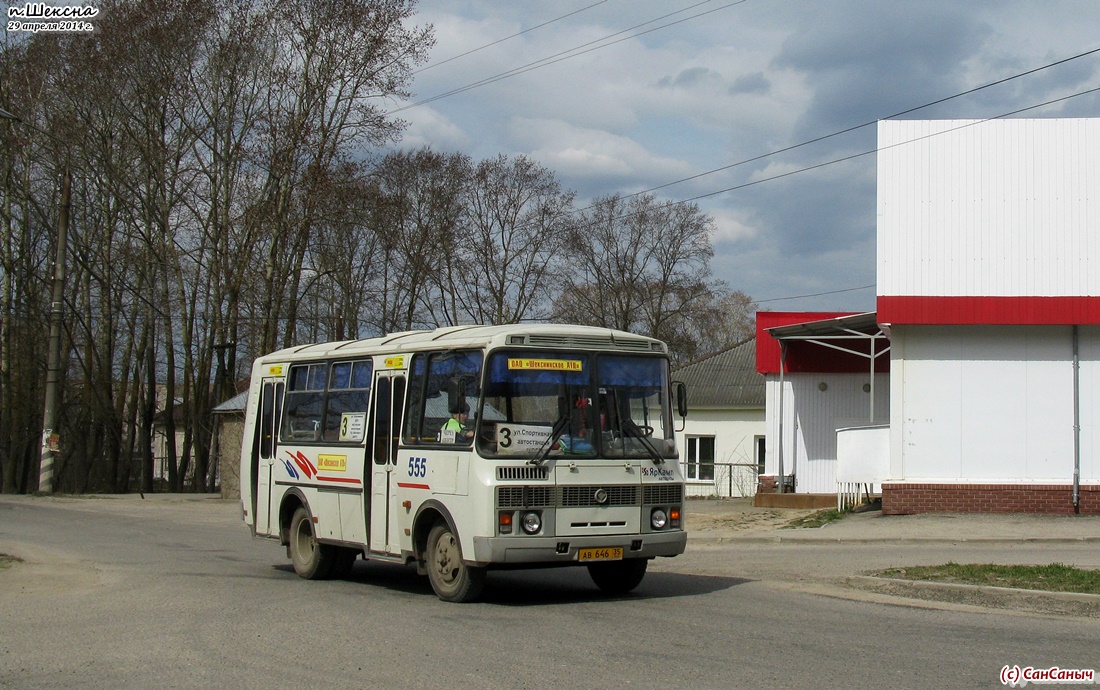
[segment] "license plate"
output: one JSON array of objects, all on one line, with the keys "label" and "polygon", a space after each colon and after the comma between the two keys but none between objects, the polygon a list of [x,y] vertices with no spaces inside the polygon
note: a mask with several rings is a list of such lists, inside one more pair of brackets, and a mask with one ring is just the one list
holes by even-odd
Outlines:
[{"label": "license plate", "polygon": [[623,547],[602,547],[600,548],[583,548],[578,550],[578,561],[592,561],[621,560],[623,557]]}]

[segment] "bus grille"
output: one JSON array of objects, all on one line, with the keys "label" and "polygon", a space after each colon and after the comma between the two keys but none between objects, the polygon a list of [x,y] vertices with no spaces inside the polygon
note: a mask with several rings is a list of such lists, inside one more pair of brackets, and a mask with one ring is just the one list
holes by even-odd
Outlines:
[{"label": "bus grille", "polygon": [[649,505],[676,504],[682,503],[683,498],[683,487],[677,484],[644,485],[644,504]]},{"label": "bus grille", "polygon": [[[638,487],[633,485],[630,486],[589,487],[579,486],[570,486],[560,487],[562,492],[561,507],[585,507],[602,505],[611,506],[622,506],[637,505]],[[596,498],[601,489],[606,492],[606,500],[601,502]]]},{"label": "bus grille", "polygon": [[[497,486],[497,507],[502,508],[555,508],[613,506],[630,506],[639,505],[640,492],[637,485],[624,486],[556,486],[552,487],[540,486]],[[675,487],[652,487],[655,488],[670,489]],[[670,503],[674,501],[667,500],[661,502]],[[607,500],[602,500],[605,493]],[[671,494],[665,492],[662,496]]]},{"label": "bus grille", "polygon": [[545,480],[549,478],[549,469],[545,467],[526,466],[516,467],[503,466],[498,468],[497,473],[498,480],[507,481],[522,481]]},{"label": "bus grille", "polygon": [[502,486],[497,488],[497,503],[499,508],[548,507],[553,507],[557,487]]}]

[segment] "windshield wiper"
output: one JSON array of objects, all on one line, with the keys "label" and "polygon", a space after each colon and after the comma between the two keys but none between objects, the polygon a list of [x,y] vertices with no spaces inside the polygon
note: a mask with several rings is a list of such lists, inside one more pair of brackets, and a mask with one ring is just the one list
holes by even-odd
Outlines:
[{"label": "windshield wiper", "polygon": [[666,461],[660,453],[641,429],[632,419],[626,419],[621,425],[621,429],[624,434],[639,439],[655,464],[662,464]]},{"label": "windshield wiper", "polygon": [[570,415],[567,414],[556,421],[551,430],[550,436],[543,443],[539,448],[535,456],[530,459],[527,464],[538,466],[544,463],[557,440],[570,422]]}]

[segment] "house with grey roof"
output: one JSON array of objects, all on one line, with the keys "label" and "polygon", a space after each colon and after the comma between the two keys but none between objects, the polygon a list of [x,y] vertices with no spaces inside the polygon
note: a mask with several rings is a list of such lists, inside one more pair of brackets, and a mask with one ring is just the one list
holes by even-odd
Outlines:
[{"label": "house with grey roof", "polygon": [[765,378],[756,371],[756,339],[752,338],[674,370],[672,379],[685,383],[688,389],[688,414],[683,431],[678,434],[680,456],[688,486],[688,495],[699,497],[731,497],[751,496],[756,493],[757,479],[764,462],[766,427]]},{"label": "house with grey roof", "polygon": [[240,498],[240,458],[246,405],[249,392],[247,389],[212,409],[214,425],[211,459],[218,472],[220,490],[222,498]]}]

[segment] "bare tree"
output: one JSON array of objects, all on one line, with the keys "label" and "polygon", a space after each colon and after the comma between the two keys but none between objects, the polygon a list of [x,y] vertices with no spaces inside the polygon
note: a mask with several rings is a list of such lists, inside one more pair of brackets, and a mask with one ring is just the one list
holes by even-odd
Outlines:
[{"label": "bare tree", "polygon": [[510,159],[502,155],[477,164],[466,187],[462,224],[458,230],[455,250],[442,256],[444,270],[437,275],[437,305],[447,305],[446,296],[454,295],[453,309],[442,320],[449,323],[469,322],[492,324],[514,323],[526,319],[546,319],[550,315],[556,271],[562,262],[568,218],[574,194],[563,190],[551,171],[523,156]]},{"label": "bare tree", "polygon": [[426,148],[411,152],[399,152],[388,155],[376,166],[372,178],[378,190],[370,223],[380,239],[372,292],[377,309],[371,324],[376,332],[382,333],[449,323],[446,316],[457,311],[454,295],[442,295],[432,290],[445,266],[446,256],[456,250],[456,233],[461,221],[463,189],[469,177],[470,160],[462,154],[440,154]]},{"label": "bare tree", "polygon": [[674,351],[694,352],[698,347],[685,324],[706,311],[702,308],[725,286],[711,278],[709,261],[713,254],[710,241],[714,221],[693,204],[661,203],[652,195],[639,195],[626,200],[618,194],[595,201],[575,223],[569,234],[570,268],[562,277],[563,293],[556,303],[555,319],[637,332],[666,340]]},{"label": "bare tree", "polygon": [[[322,256],[325,246],[350,245],[349,228],[364,234],[369,197],[361,170],[348,164],[356,147],[389,143],[403,126],[382,110],[382,99],[404,95],[412,70],[431,44],[431,29],[408,24],[415,3],[404,0],[357,0],[349,4],[271,0],[113,0],[103,11],[112,18],[92,36],[7,35],[0,49],[0,101],[45,138],[5,123],[0,161],[0,219],[7,233],[0,255],[0,467],[5,491],[30,489],[40,431],[44,356],[29,345],[41,341],[57,205],[55,179],[62,162],[79,167],[74,186],[71,288],[66,299],[66,364],[71,373],[63,380],[62,449],[56,480],[60,490],[127,487],[136,463],[145,489],[152,488],[151,430],[158,399],[170,409],[179,398],[183,415],[162,414],[171,486],[180,488],[194,465],[194,487],[211,487],[213,472],[207,461],[209,411],[234,368],[231,345],[241,345],[245,356],[295,339],[303,271],[317,265],[330,272],[334,256]],[[362,275],[340,274],[338,303],[361,303]],[[356,317],[336,313],[327,320],[335,332],[357,331]],[[228,354],[215,381],[215,351]],[[182,453],[175,449],[177,421],[183,434]],[[252,280],[268,267],[266,284]]]}]

